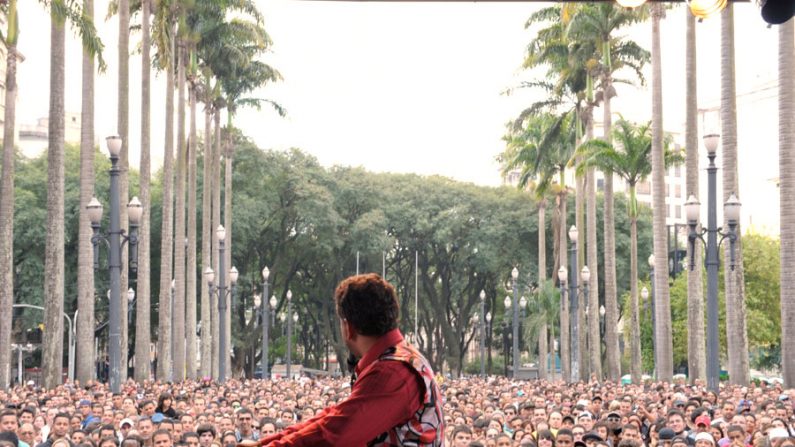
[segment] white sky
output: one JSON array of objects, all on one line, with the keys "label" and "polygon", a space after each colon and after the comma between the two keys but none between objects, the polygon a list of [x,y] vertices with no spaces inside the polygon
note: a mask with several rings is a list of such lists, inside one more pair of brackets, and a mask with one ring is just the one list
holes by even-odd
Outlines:
[{"label": "white sky", "polygon": [[[374,171],[415,172],[422,174],[439,174],[483,185],[497,185],[501,181],[494,158],[502,149],[503,125],[539,95],[526,92],[507,97],[499,93],[531,75],[520,70],[524,48],[534,35],[523,27],[528,16],[540,5],[529,3],[414,3],[321,2],[286,0],[258,0],[275,47],[266,60],[280,71],[286,80],[255,95],[279,101],[289,112],[284,120],[270,110],[241,112],[236,123],[263,148],[284,149],[296,146],[316,156],[323,165],[360,165]],[[770,178],[777,177],[777,125],[776,112],[777,28],[767,29],[753,3],[742,3],[735,6],[740,153],[740,180],[745,217],[770,232],[778,232],[778,192]],[[17,123],[31,124],[48,113],[49,18],[37,1],[20,1],[20,49],[27,59],[19,68],[19,98]],[[680,133],[684,120],[684,10],[679,6],[663,23],[663,50],[664,128]],[[117,21],[104,21],[108,0],[96,0],[99,33],[105,44],[109,71],[97,78],[96,136],[115,134],[116,102]],[[699,108],[707,108],[719,105],[719,18],[698,25]],[[650,119],[650,93],[646,88],[620,87],[612,109],[635,121]],[[130,62],[131,164],[137,166],[140,129],[140,56],[134,55]],[[80,44],[71,34],[67,50],[66,111],[80,112]],[[153,77],[152,147],[154,162],[162,163],[164,78]],[[627,35],[649,49],[651,29],[648,23],[627,31]],[[714,129],[716,119],[707,116],[707,127]],[[140,41],[137,35],[131,36],[131,48]],[[755,95],[749,92],[773,86]]]}]

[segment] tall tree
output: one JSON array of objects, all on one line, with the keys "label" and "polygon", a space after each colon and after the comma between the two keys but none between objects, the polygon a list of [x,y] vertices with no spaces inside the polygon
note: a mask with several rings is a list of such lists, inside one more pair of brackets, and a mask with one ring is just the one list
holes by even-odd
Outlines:
[{"label": "tall tree", "polygon": [[173,37],[175,33],[175,27],[172,20],[170,6],[165,2],[160,2],[156,18],[159,23],[156,29],[160,34],[158,41],[158,50],[161,69],[166,72],[165,131],[163,176],[163,192],[161,238],[161,259],[159,305],[159,322],[157,356],[157,377],[161,379],[171,379],[172,360],[171,351],[173,342],[171,338],[172,328],[172,320],[170,288],[165,285],[171,284],[172,276],[173,244],[172,222],[173,214],[173,168],[174,122],[174,94],[175,74]]},{"label": "tall tree", "polygon": [[[576,132],[575,114],[571,112],[558,116],[549,114],[527,115],[522,118],[522,124],[518,131],[515,125],[509,127],[509,134],[504,138],[507,142],[507,148],[500,157],[504,163],[503,170],[521,169],[519,185],[523,188],[535,177],[537,185],[535,189],[538,195],[553,189],[556,194],[556,211],[558,226],[555,233],[557,247],[558,265],[566,265],[566,241],[567,237],[566,212],[567,191],[565,180],[566,167],[572,158]],[[560,318],[561,329],[560,333],[561,361],[564,379],[568,381],[571,373],[569,361],[569,325],[567,300],[560,300],[561,309]]]},{"label": "tall tree", "polygon": [[[696,34],[695,18],[688,8],[683,8],[686,22],[686,63],[684,73],[686,80],[686,127],[685,132],[686,162],[686,197],[699,195],[699,164],[697,83]],[[697,380],[706,381],[706,352],[704,318],[704,293],[702,281],[702,271],[701,267],[688,270],[688,370],[691,383]],[[693,254],[688,252],[688,260],[692,255],[697,266],[702,266],[702,249],[700,244],[688,244],[688,250],[694,250]]]},{"label": "tall tree", "polygon": [[791,19],[779,27],[778,75],[779,85],[779,153],[781,245],[780,250],[780,280],[781,322],[782,326],[781,339],[781,362],[783,371],[784,387],[789,388],[795,387],[795,127],[791,126],[795,119],[795,20]]},{"label": "tall tree", "polygon": [[58,14],[57,9],[65,7],[62,0],[54,0],[51,6],[50,86],[48,142],[48,172],[44,293],[45,301],[44,321],[45,327],[42,346],[42,363],[43,387],[53,388],[61,384],[63,363],[63,336],[64,324],[63,319],[64,299],[64,115],[65,75],[65,20],[62,14]]},{"label": "tall tree", "polygon": [[150,183],[151,173],[150,153],[151,95],[150,25],[151,13],[151,5],[150,0],[141,0],[141,32],[142,36],[141,49],[142,68],[141,83],[141,144],[139,192],[143,210],[139,232],[138,264],[137,285],[135,357],[135,380],[139,382],[149,379],[150,373],[151,315],[150,311],[151,301],[151,267],[150,263],[151,203]]},{"label": "tall tree", "polygon": [[[4,114],[2,175],[0,179],[0,315],[12,315],[12,310],[14,291],[14,260],[13,256],[14,248],[13,234],[14,230],[14,215],[15,143],[14,138],[17,85],[16,80],[16,66],[18,58],[17,44],[19,33],[17,11],[17,0],[9,0],[7,13],[6,52],[5,107]],[[10,375],[12,318],[0,318],[0,389],[7,389],[11,383]]]},{"label": "tall tree", "polygon": [[656,337],[655,346],[658,352],[657,358],[659,362],[656,366],[659,380],[670,381],[673,375],[673,353],[668,275],[667,232],[666,221],[665,187],[664,178],[665,174],[663,136],[661,56],[660,35],[660,22],[665,13],[661,4],[652,4],[651,8],[652,26],[652,47],[651,51],[652,71],[652,169],[653,237],[655,268],[655,279],[654,283],[656,322]]},{"label": "tall tree", "polygon": [[[750,378],[748,340],[746,320],[741,228],[739,221],[736,229],[738,237],[736,243],[735,266],[730,263],[732,244],[724,244],[724,288],[727,325],[727,344],[729,380],[734,384],[748,385]],[[723,201],[727,200],[732,193],[740,198],[737,162],[737,125],[733,4],[729,3],[721,14],[721,101],[720,114],[722,135],[721,140],[721,155],[723,162]],[[728,228],[728,222],[724,221],[724,228]]]},{"label": "tall tree", "polygon": [[186,345],[186,376],[190,379],[196,379],[197,373],[196,328],[197,324],[196,301],[197,284],[196,245],[197,241],[196,222],[197,156],[196,152],[198,147],[196,121],[197,95],[200,86],[196,71],[195,57],[192,49],[188,59],[189,67],[188,87],[190,114],[190,125],[186,156],[188,181],[187,188],[187,216],[186,221],[187,227],[186,289],[186,315],[185,319]]},{"label": "tall tree", "polygon": [[[592,78],[599,84],[599,91],[595,98],[596,102],[602,101],[604,140],[610,143],[612,117],[611,100],[616,94],[614,83],[628,81],[615,81],[614,74],[619,70],[627,68],[634,71],[637,78],[643,83],[642,67],[649,61],[649,53],[633,41],[615,35],[618,30],[648,18],[647,7],[632,9],[620,7],[611,2],[581,5],[572,16],[569,31],[574,39],[592,41],[593,52],[587,61],[589,85]],[[618,315],[615,255],[615,220],[613,192],[613,174],[608,169],[604,173],[604,198],[605,202],[604,219],[604,282],[606,317],[609,377],[615,380],[620,376],[618,357],[617,325]],[[589,305],[589,337],[596,345],[599,340],[598,315],[599,303],[598,294],[592,294]],[[590,234],[595,228],[595,223],[588,228],[589,263],[592,272],[596,271],[596,237]],[[590,204],[596,200],[595,176],[591,175],[587,179],[587,200]],[[591,349],[591,363],[595,373],[601,377],[601,357],[598,349]],[[595,220],[595,210],[592,205],[588,210],[588,217]],[[586,124],[593,126],[590,112]],[[587,135],[592,139],[592,129],[588,128]]]},{"label": "tall tree", "polygon": [[[212,218],[212,189],[213,179],[211,173],[213,154],[213,119],[212,102],[209,98],[210,93],[209,82],[209,73],[205,73],[204,95],[203,99],[204,105],[204,124],[202,194],[202,224],[201,228],[202,248],[202,257],[201,272],[212,266],[212,236],[214,232],[211,226]],[[212,373],[212,346],[213,334],[212,330],[213,324],[211,318],[211,301],[209,295],[209,287],[206,281],[202,279],[201,304],[201,365],[200,369],[202,377],[210,377]]]},{"label": "tall tree", "polygon": [[[632,381],[637,384],[641,383],[641,347],[640,318],[638,298],[638,238],[637,234],[638,206],[636,196],[636,185],[647,178],[652,171],[652,162],[651,157],[652,141],[650,125],[637,126],[621,118],[613,130],[612,139],[616,141],[616,146],[603,140],[595,140],[585,143],[580,149],[584,155],[583,167],[595,166],[604,171],[614,173],[623,179],[628,186],[629,192],[628,212],[630,227],[630,343],[631,358],[630,365]],[[664,139],[664,166],[681,163],[681,156],[668,150],[668,139]]]},{"label": "tall tree", "polygon": [[[95,289],[94,282],[92,232],[86,206],[94,195],[95,172],[94,168],[95,142],[94,117],[95,100],[94,87],[94,72],[95,66],[94,55],[89,48],[84,47],[82,57],[82,96],[81,119],[80,164],[80,197],[78,239],[78,289],[77,304],[80,311],[76,323],[77,328],[76,365],[76,378],[82,383],[86,383],[95,377],[95,369],[94,331],[95,327],[94,304]],[[93,20],[93,0],[83,0],[83,14],[86,20]]]},{"label": "tall tree", "polygon": [[[129,0],[118,0],[118,15],[119,23],[118,46],[118,78],[117,95],[118,99],[117,124],[117,130],[122,142],[119,158],[120,175],[119,180],[120,212],[121,231],[126,231],[128,227],[127,209],[126,205],[129,199],[129,60],[130,9]],[[127,378],[128,349],[128,305],[124,303],[120,306],[121,316],[121,347],[120,368],[122,381]],[[122,264],[120,288],[123,297],[128,289],[129,281],[127,263],[127,244],[124,245],[121,255]]]},{"label": "tall tree", "polygon": [[174,271],[174,293],[172,315],[172,321],[174,326],[173,355],[173,362],[174,380],[181,381],[185,378],[185,284],[186,224],[185,220],[186,158],[186,131],[185,127],[186,109],[185,95],[186,65],[185,61],[186,50],[183,36],[184,31],[181,26],[180,34],[177,38],[177,51],[176,55],[177,73],[177,141],[175,187]]}]

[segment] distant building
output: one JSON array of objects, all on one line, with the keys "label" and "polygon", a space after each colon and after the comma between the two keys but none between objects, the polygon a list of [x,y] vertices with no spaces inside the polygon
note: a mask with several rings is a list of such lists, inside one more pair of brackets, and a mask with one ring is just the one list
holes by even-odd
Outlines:
[{"label": "distant building", "polygon": [[[49,117],[38,118],[36,125],[26,124],[22,124],[18,126],[18,145],[23,155],[29,158],[33,158],[38,156],[47,149],[48,145]],[[81,115],[78,113],[65,112],[65,142],[69,144],[79,144],[80,140],[81,124]]]}]

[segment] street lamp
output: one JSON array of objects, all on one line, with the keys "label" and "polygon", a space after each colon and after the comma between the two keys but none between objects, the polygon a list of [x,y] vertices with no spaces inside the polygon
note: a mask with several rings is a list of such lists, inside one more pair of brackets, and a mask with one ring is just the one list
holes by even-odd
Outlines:
[{"label": "street lamp", "polygon": [[103,208],[100,202],[94,196],[86,207],[93,232],[91,240],[93,246],[94,268],[99,269],[99,242],[105,242],[109,248],[110,300],[109,338],[110,388],[112,393],[117,393],[121,391],[121,368],[127,366],[122,364],[121,355],[121,280],[121,272],[122,266],[121,253],[125,244],[129,242],[129,269],[134,273],[137,269],[137,254],[138,238],[137,231],[143,210],[142,205],[137,197],[133,197],[127,206],[130,230],[129,235],[125,235],[120,222],[119,181],[120,171],[118,163],[122,142],[121,138],[117,136],[110,136],[106,140],[111,162],[110,177],[110,214],[109,231],[105,234],[100,233],[100,224],[102,217]]},{"label": "street lamp", "polygon": [[604,326],[606,310],[604,305],[600,305],[599,309],[600,321],[600,334],[603,339],[604,337],[604,333],[605,331]]},{"label": "street lamp", "polygon": [[[490,311],[486,313],[485,317],[486,325],[485,329],[486,335],[492,334],[491,333],[491,327],[492,315]],[[491,358],[491,345],[489,345],[488,348],[489,354],[489,358]],[[490,371],[489,371],[491,374],[491,363],[490,366]]]},{"label": "street lamp", "polygon": [[518,291],[517,282],[519,274],[518,268],[514,267],[511,272],[513,296],[513,341],[512,346],[513,364],[512,377],[516,378],[518,373],[519,365],[518,331],[519,315],[518,296]]},{"label": "street lamp", "polygon": [[291,308],[292,304],[292,294],[291,290],[287,290],[286,297],[288,302],[288,306],[286,315],[287,325],[287,340],[286,363],[286,377],[291,380],[291,361],[292,339],[292,323],[293,319],[288,317],[292,312]]},{"label": "street lamp", "polygon": [[[268,375],[269,337],[269,305],[267,297],[269,292],[269,281],[268,283],[270,272],[267,266],[262,269],[263,287],[263,291],[260,310],[261,311],[262,327],[262,332],[261,373],[261,378],[265,379]],[[275,303],[275,296],[273,300]],[[255,305],[260,306],[260,304]]]},{"label": "street lamp", "polygon": [[215,273],[211,267],[207,267],[205,271],[205,278],[208,283],[210,297],[215,296],[218,302],[219,320],[219,374],[218,379],[222,382],[226,380],[226,361],[229,354],[227,343],[225,326],[226,316],[226,301],[228,296],[234,296],[238,274],[238,270],[234,267],[229,271],[231,287],[227,290],[225,279],[226,272],[224,259],[226,231],[222,225],[219,225],[216,231],[216,236],[219,243],[219,270],[218,274],[219,278],[217,287],[214,285]]},{"label": "street lamp", "polygon": [[569,281],[569,293],[571,321],[571,336],[570,340],[571,344],[571,379],[573,383],[579,381],[579,354],[580,350],[579,339],[579,304],[577,288],[577,284],[578,230],[573,224],[569,230],[568,234],[571,241],[571,246],[569,250],[570,260],[569,271],[571,274]]},{"label": "street lamp", "polygon": [[[564,265],[561,265],[558,271],[558,276],[560,291],[560,296],[561,306],[565,302],[567,289],[568,271]],[[561,319],[561,329],[560,327],[561,347],[563,344],[563,336],[562,316]],[[568,360],[566,358],[565,360],[561,354],[561,365]]]},{"label": "street lamp", "polygon": [[486,294],[484,290],[481,290],[479,295],[480,301],[480,317],[478,323],[479,323],[480,337],[480,373],[481,377],[485,377],[485,321],[483,320],[486,316],[485,313],[485,302]]},{"label": "street lamp", "polygon": [[[706,254],[705,263],[707,271],[707,376],[708,388],[713,391],[718,391],[719,381],[718,295],[718,277],[719,262],[718,246],[728,237],[730,244],[730,267],[733,271],[735,264],[735,245],[737,238],[737,226],[740,215],[740,202],[733,192],[724,205],[724,214],[728,224],[728,231],[724,232],[717,225],[717,168],[715,160],[719,136],[714,134],[704,136],[705,147],[708,153],[709,165],[707,169],[708,175],[708,210],[707,227],[697,231],[700,211],[700,202],[691,194],[684,206],[689,228],[690,260],[690,269],[694,271],[695,265],[694,249],[696,238],[706,244]],[[707,239],[703,240],[706,233]]]}]

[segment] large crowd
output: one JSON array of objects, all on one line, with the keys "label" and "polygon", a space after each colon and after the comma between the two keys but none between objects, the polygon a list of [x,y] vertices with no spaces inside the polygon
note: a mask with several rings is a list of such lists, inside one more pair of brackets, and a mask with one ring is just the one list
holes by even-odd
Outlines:
[{"label": "large crowd", "polygon": [[[723,386],[718,394],[698,385],[647,382],[642,385],[621,385],[610,382],[570,383],[543,381],[514,381],[500,377],[440,380],[444,399],[445,446],[460,447],[768,447],[795,447],[793,408],[795,390],[783,390],[780,385]],[[351,389],[348,378],[303,378],[296,380],[231,380],[221,384],[209,380],[187,381],[180,383],[126,382],[121,393],[111,394],[104,383],[68,383],[51,390],[28,385],[0,391],[0,447],[233,447],[243,440],[258,440],[315,415],[324,408],[345,399]]]}]

